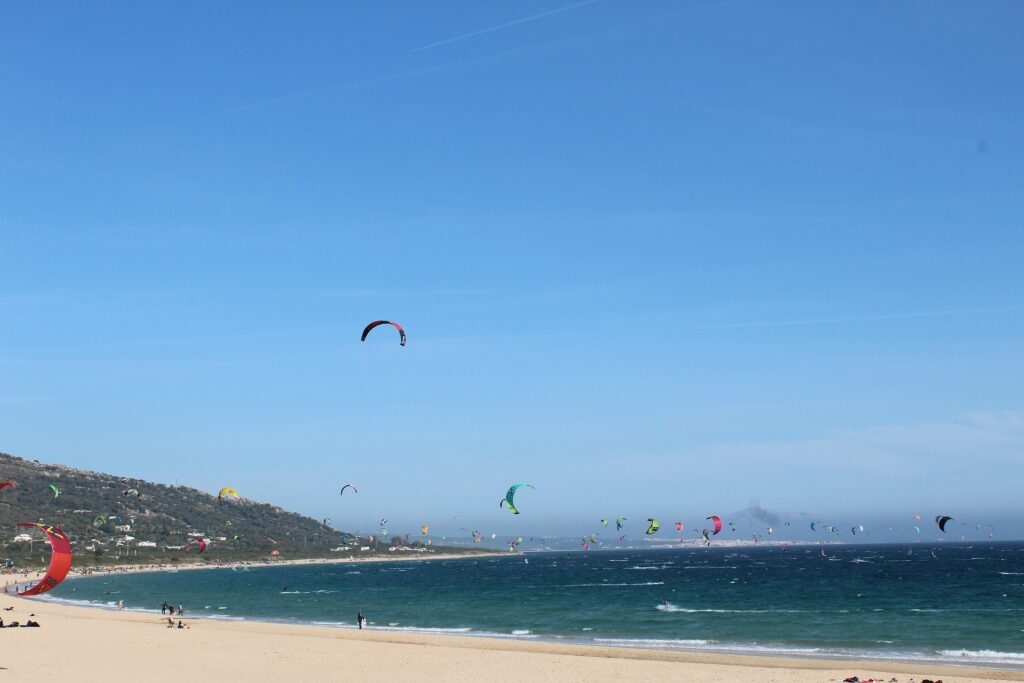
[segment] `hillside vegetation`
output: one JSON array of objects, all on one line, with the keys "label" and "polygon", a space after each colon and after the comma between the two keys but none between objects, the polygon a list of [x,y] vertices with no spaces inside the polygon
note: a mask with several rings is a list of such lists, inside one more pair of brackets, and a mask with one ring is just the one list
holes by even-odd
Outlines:
[{"label": "hillside vegetation", "polygon": [[[13,481],[17,485],[0,490],[0,560],[10,560],[21,566],[36,566],[48,557],[48,549],[40,531],[15,526],[20,522],[44,522],[62,529],[69,535],[75,555],[75,565],[163,562],[195,562],[210,563],[239,560],[361,556],[415,550],[438,552],[440,548],[425,548],[418,542],[403,544],[399,538],[377,541],[371,546],[367,537],[359,539],[314,520],[270,504],[230,498],[220,502],[216,496],[186,486],[171,486],[23,459],[0,453],[0,481]],[[204,554],[198,555],[198,538],[208,543]],[[466,550],[444,548],[445,552],[462,552]],[[56,496],[51,485],[60,489]],[[24,540],[27,532],[33,541]]]}]

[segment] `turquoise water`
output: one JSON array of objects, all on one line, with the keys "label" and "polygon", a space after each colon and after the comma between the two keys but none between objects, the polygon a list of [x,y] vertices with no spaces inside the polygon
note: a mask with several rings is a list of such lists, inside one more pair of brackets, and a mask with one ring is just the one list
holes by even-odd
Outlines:
[{"label": "turquoise water", "polygon": [[445,561],[286,566],[85,577],[68,580],[51,598],[110,606],[122,599],[126,608],[156,611],[163,600],[184,604],[187,617],[276,620],[350,627],[362,609],[371,627],[587,642],[609,645],[819,656],[919,659],[1024,668],[1024,543],[995,543],[970,545],[897,545],[831,547],[824,558],[817,547],[763,548],[694,548],[667,550],[532,553],[522,556]]}]

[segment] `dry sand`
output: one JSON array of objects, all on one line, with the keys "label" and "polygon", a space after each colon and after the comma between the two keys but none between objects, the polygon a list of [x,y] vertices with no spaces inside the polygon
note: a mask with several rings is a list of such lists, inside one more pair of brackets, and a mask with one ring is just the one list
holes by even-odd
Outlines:
[{"label": "dry sand", "polygon": [[32,612],[42,627],[0,630],[0,681],[150,682],[175,681],[261,682],[316,681],[435,681],[456,682],[601,681],[818,682],[839,681],[850,675],[887,681],[895,677],[901,683],[926,678],[965,683],[986,680],[1024,680],[1024,672],[941,667],[917,664],[876,663],[753,657],[584,646],[525,641],[250,622],[232,622],[187,618],[190,629],[168,629],[166,618],[147,613],[113,611],[0,595],[0,609],[13,605],[14,611],[0,611],[5,622],[16,620],[24,623]]}]

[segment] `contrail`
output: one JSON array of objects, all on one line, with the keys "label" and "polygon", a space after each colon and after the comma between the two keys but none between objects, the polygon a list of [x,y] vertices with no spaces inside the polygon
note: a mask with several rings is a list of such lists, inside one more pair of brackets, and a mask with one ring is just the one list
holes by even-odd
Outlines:
[{"label": "contrail", "polygon": [[418,52],[484,34],[496,31],[513,26],[567,11],[598,2],[600,0],[585,0],[585,1],[515,20],[436,42],[419,47],[414,49],[413,52]]},{"label": "contrail", "polygon": [[540,50],[567,42],[567,38],[512,48],[471,58],[455,60],[421,68],[388,74],[377,77],[326,86],[304,91],[287,94],[281,96],[221,110],[210,115],[209,118],[217,118],[237,113],[332,92],[341,91],[390,82],[443,71],[448,69],[496,60],[511,55]]},{"label": "contrail", "polygon": [[1024,310],[1019,307],[1000,307],[997,308],[959,309],[940,311],[899,313],[876,315],[806,319],[799,319],[776,321],[757,321],[701,325],[688,328],[694,330],[735,329],[748,328],[781,327],[882,321],[981,314],[1011,312],[1017,312]]}]

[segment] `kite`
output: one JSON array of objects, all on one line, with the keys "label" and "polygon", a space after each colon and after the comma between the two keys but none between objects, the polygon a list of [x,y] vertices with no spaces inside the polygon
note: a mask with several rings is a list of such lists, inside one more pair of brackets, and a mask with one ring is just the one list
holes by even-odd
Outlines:
[{"label": "kite", "polygon": [[3,481],[5,482],[0,482],[0,490],[2,490],[7,487],[16,487],[15,483],[10,481]]},{"label": "kite", "polygon": [[602,525],[603,526],[607,527],[609,522],[609,520],[607,519],[601,519],[600,522]]},{"label": "kite", "polygon": [[683,522],[676,522],[676,526],[677,532],[679,532],[683,531],[684,526]]},{"label": "kite", "polygon": [[29,596],[42,594],[50,591],[62,582],[70,569],[72,562],[72,552],[68,536],[63,531],[52,526],[39,523],[19,523],[17,527],[37,527],[45,532],[51,546],[51,558],[46,573],[41,581],[34,586],[17,594],[21,596]]},{"label": "kite", "polygon": [[54,484],[49,484],[49,488],[54,492],[54,496],[55,500],[58,496],[59,498],[60,490],[55,484]]},{"label": "kite", "polygon": [[730,530],[734,532],[736,531],[736,524],[733,522],[729,522]]},{"label": "kite", "polygon": [[813,521],[811,522],[810,523],[810,527],[812,531],[816,531],[816,528],[817,522]]},{"label": "kite", "polygon": [[379,325],[392,325],[397,329],[400,335],[400,345],[404,347],[406,344],[406,334],[403,328],[397,323],[385,320],[379,320],[369,323],[364,329],[361,336],[361,341],[365,341],[369,332]]},{"label": "kite", "polygon": [[617,530],[621,530],[623,525],[622,524],[623,521],[628,521],[627,518],[623,517],[619,517],[617,518],[616,519],[616,528]]},{"label": "kite", "polygon": [[945,526],[949,521],[953,521],[952,517],[944,515],[940,515],[935,518],[936,523],[941,531],[944,533],[945,531]]},{"label": "kite", "polygon": [[769,526],[768,528],[767,526],[767,532],[770,536],[771,535],[774,533],[774,528]]},{"label": "kite", "polygon": [[531,485],[524,483],[518,483],[511,486],[508,490],[504,499],[499,502],[499,507],[505,506],[516,515],[520,514],[520,513],[514,504],[514,496],[518,489],[524,486],[531,488],[536,488]]},{"label": "kite", "polygon": [[856,526],[855,526],[851,528],[851,533],[852,535],[856,535],[858,530]]},{"label": "kite", "polygon": [[920,527],[918,526],[914,526],[915,533],[919,535],[921,532]]},{"label": "kite", "polygon": [[710,539],[709,534],[707,529],[703,529],[702,532],[702,538],[703,542],[706,546],[710,544]]},{"label": "kite", "polygon": [[626,536],[625,535],[621,535],[620,534],[619,539],[620,542],[625,540]]},{"label": "kite", "polygon": [[427,535],[429,531],[429,526],[427,525],[422,525],[421,528],[422,535]]},{"label": "kite", "polygon": [[350,488],[356,493],[358,493],[358,491],[354,485],[349,483],[350,484],[345,484],[341,489],[339,493],[339,495],[343,495],[344,491],[348,488]]},{"label": "kite", "polygon": [[224,487],[219,491],[218,496],[218,501],[222,503],[225,496],[233,496],[236,500],[240,500],[240,495],[237,490],[231,487]]},{"label": "kite", "polygon": [[589,538],[591,543],[597,543],[597,535],[594,533],[590,533]]},{"label": "kite", "polygon": [[382,518],[379,523],[380,528],[381,527],[385,527],[387,525],[388,521],[386,518]]},{"label": "kite", "polygon": [[650,523],[649,528],[645,531],[646,535],[652,535],[656,533],[660,528],[660,522],[653,518],[648,518],[648,522]]},{"label": "kite", "polygon": [[708,520],[712,520],[714,524],[714,529],[711,535],[717,535],[721,530],[722,526],[722,522],[719,516],[715,515],[712,515],[706,518]]}]

